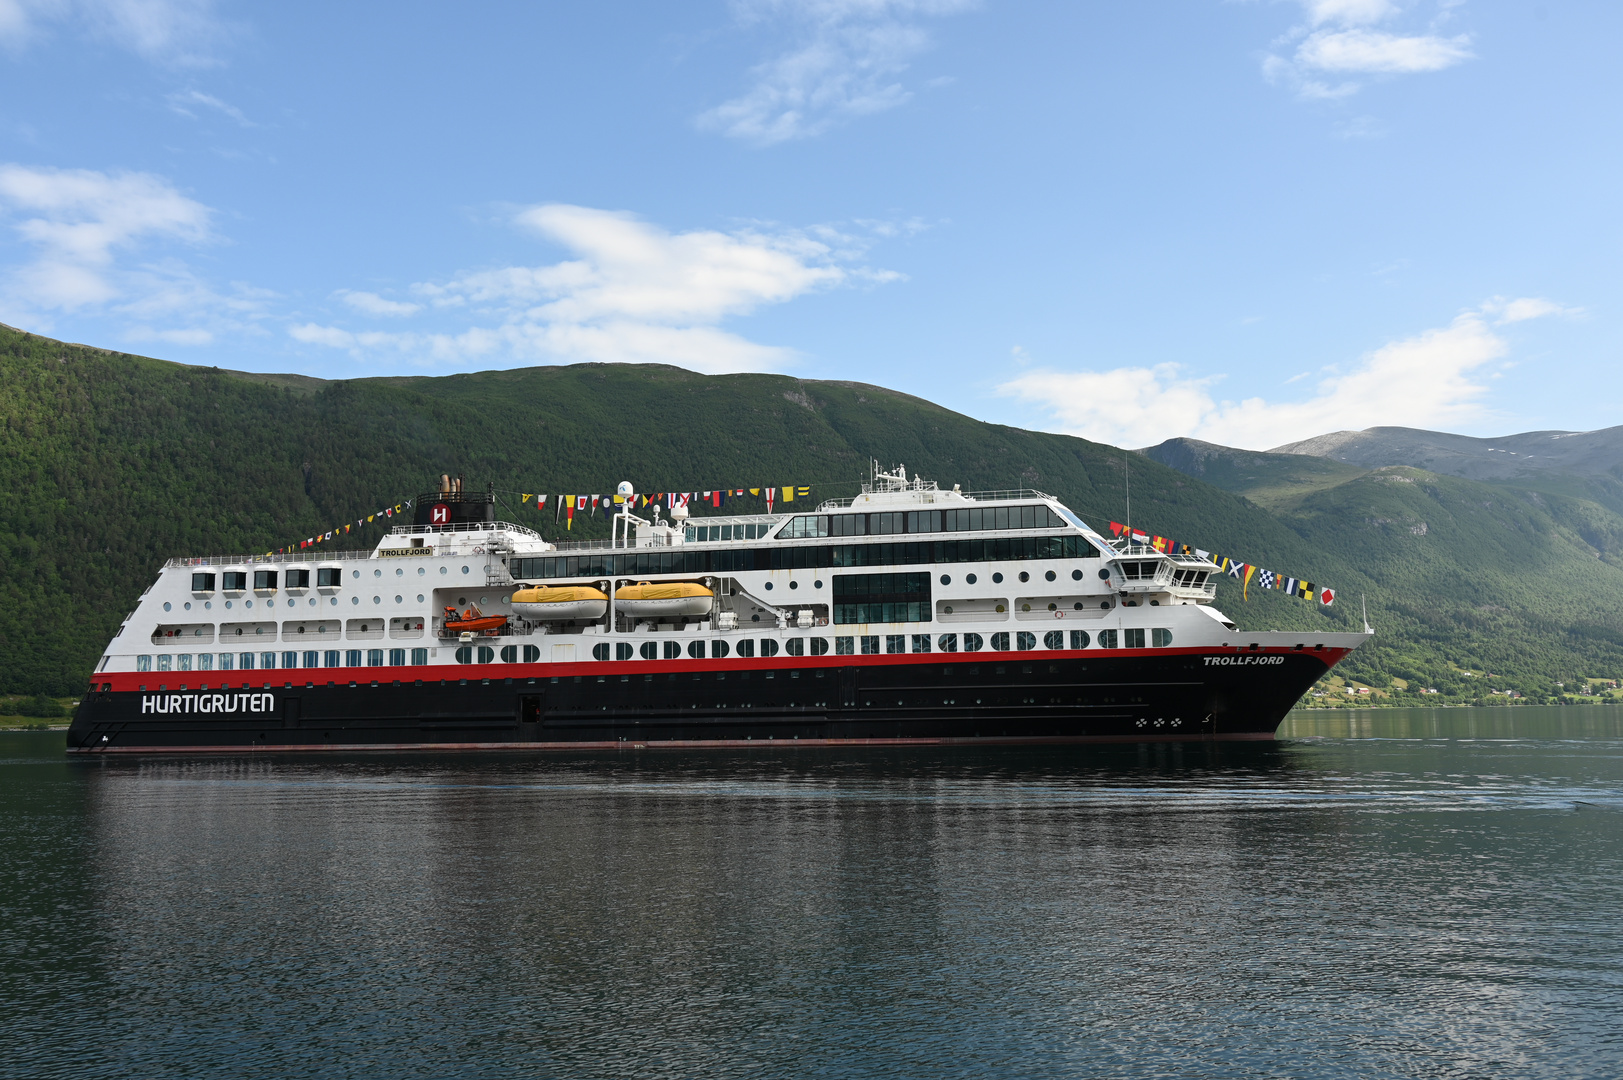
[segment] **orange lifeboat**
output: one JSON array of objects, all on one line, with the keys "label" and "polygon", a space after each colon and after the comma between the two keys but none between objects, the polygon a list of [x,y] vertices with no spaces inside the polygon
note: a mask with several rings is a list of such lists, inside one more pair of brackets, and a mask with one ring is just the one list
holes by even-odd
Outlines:
[{"label": "orange lifeboat", "polygon": [[444,631],[447,637],[469,632],[486,634],[493,636],[506,627],[508,621],[506,616],[486,617],[477,606],[471,606],[459,615],[456,608],[448,606],[445,610]]}]

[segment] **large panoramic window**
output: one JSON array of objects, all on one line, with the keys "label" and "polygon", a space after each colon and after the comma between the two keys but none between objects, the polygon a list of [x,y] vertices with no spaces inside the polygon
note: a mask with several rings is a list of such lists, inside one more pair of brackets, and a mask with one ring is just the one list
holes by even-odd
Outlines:
[{"label": "large panoramic window", "polygon": [[929,573],[884,573],[880,574],[835,575],[833,581],[833,617],[836,624],[915,622],[931,620],[930,577]]}]

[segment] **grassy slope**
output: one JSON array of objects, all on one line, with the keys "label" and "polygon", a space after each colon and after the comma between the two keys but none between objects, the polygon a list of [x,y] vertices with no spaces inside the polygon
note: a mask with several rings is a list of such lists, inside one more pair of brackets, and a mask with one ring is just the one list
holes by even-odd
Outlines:
[{"label": "grassy slope", "polygon": [[[73,693],[117,625],[167,556],[263,551],[415,494],[443,470],[506,490],[604,493],[625,477],[644,490],[811,483],[815,499],[853,494],[871,456],[968,489],[1031,485],[1051,492],[1099,522],[1122,514],[1121,451],[1085,441],[985,424],[908,396],[874,387],[757,375],[709,377],[667,367],[598,365],[336,383],[265,379],[85,348],[0,329],[0,463],[9,497],[0,504],[0,645],[6,659],[0,691]],[[1244,500],[1135,457],[1133,471],[1135,517],[1164,532],[1329,580],[1336,568],[1288,528]],[[1325,618],[1299,602],[1272,598],[1234,613],[1245,621]],[[513,508],[503,514],[556,535],[550,516]],[[375,525],[347,545],[368,546],[381,529]]]},{"label": "grassy slope", "polygon": [[[852,495],[870,456],[969,490],[1027,485],[1050,491],[1100,526],[1123,515],[1122,451],[1083,440],[985,424],[908,396],[875,387],[761,375],[708,377],[669,367],[593,365],[335,383],[224,372],[88,349],[0,329],[0,461],[10,497],[0,503],[0,647],[6,660],[0,692],[71,694],[163,559],[172,555],[264,551],[417,493],[444,470],[505,491],[605,492],[627,477],[644,490],[811,484],[816,499]],[[1623,535],[1623,520],[1582,491],[1541,493],[1406,470],[1323,469],[1288,460],[1270,474],[1251,461],[1207,477],[1244,487],[1268,507],[1133,454],[1134,520],[1143,527],[1341,588],[1343,601],[1332,611],[1275,593],[1242,602],[1230,581],[1220,584],[1219,604],[1244,627],[1351,628],[1362,591],[1381,636],[1351,667],[1375,683],[1389,674],[1447,686],[1457,665],[1508,672],[1532,690],[1574,675],[1623,673],[1623,572],[1597,558],[1588,536]],[[557,535],[553,521],[506,494],[503,516]],[[344,546],[369,547],[382,528],[374,525]]]}]

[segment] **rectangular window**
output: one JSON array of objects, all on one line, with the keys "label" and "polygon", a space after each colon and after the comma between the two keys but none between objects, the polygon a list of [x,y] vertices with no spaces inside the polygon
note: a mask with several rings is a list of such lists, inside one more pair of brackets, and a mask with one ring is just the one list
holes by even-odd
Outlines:
[{"label": "rectangular window", "polygon": [[428,663],[428,648],[415,648],[411,650],[411,663],[415,666],[422,666]]},{"label": "rectangular window", "polygon": [[276,667],[277,654],[274,652],[262,652],[259,658],[259,665],[262,670],[270,670]]},{"label": "rectangular window", "polygon": [[[855,641],[854,637],[848,636],[844,636],[835,638],[835,649],[836,655],[853,655],[855,651]],[[160,668],[162,669],[164,662],[166,658],[160,656]]]},{"label": "rectangular window", "polygon": [[1078,630],[1073,630],[1069,632],[1070,642],[1070,649],[1077,650],[1085,649],[1089,643],[1089,636],[1086,631]]},{"label": "rectangular window", "polygon": [[1151,632],[1151,637],[1153,646],[1159,648],[1170,647],[1172,643],[1172,633],[1170,629],[1162,628],[1154,628]]},{"label": "rectangular window", "polygon": [[251,652],[245,652],[238,655],[238,669],[244,671],[253,670],[255,666],[255,654]]},{"label": "rectangular window", "polygon": [[303,653],[303,659],[302,666],[307,669],[320,667],[320,651],[308,650]]},{"label": "rectangular window", "polygon": [[172,669],[172,656],[167,654],[162,654],[158,655],[157,671],[168,671]]},{"label": "rectangular window", "polygon": [[384,666],[384,654],[382,649],[372,649],[367,651],[367,666],[372,667]]},{"label": "rectangular window", "polygon": [[937,644],[939,651],[947,653],[956,652],[958,648],[956,634],[943,634],[938,637]]},{"label": "rectangular window", "polygon": [[284,668],[298,668],[299,653],[292,651],[284,651],[281,655],[281,666]]},{"label": "rectangular window", "polygon": [[325,650],[323,657],[323,666],[329,668],[335,668],[341,666],[341,652],[338,650]]},{"label": "rectangular window", "polygon": [[389,649],[389,666],[406,666],[406,650],[402,648]]},{"label": "rectangular window", "polygon": [[227,571],[222,573],[222,586],[225,591],[244,591],[247,587],[247,573],[242,571]]},{"label": "rectangular window", "polygon": [[835,575],[833,587],[833,610],[835,624],[849,624],[927,621],[931,620],[930,577],[929,573],[892,573],[882,574]]},{"label": "rectangular window", "polygon": [[222,653],[218,655],[219,671],[229,671],[233,670],[233,665],[234,655],[229,653]]},{"label": "rectangular window", "polygon": [[865,535],[867,531],[867,514],[842,514],[830,516],[829,536],[844,536]]},{"label": "rectangular window", "polygon": [[863,655],[873,655],[879,653],[879,637],[876,635],[866,635],[861,637],[861,650]]},{"label": "rectangular window", "polygon": [[340,586],[342,571],[337,568],[317,568],[317,579],[318,587],[327,588],[336,588]]},{"label": "rectangular window", "polygon": [[[811,655],[816,656],[826,655],[829,650],[829,640],[826,638],[810,638]],[[850,638],[846,638],[848,643]]]},{"label": "rectangular window", "polygon": [[930,636],[927,634],[916,634],[911,636],[912,653],[927,653],[931,652],[930,641]]},{"label": "rectangular window", "polygon": [[259,570],[254,572],[254,589],[259,590],[270,590],[277,588],[278,572],[270,570]]},{"label": "rectangular window", "polygon": [[805,639],[799,637],[795,637],[786,640],[784,644],[784,650],[787,655],[797,657],[805,655]]},{"label": "rectangular window", "polygon": [[191,577],[191,587],[193,592],[213,592],[215,587],[215,575],[211,573],[194,573]]},{"label": "rectangular window", "polygon": [[362,651],[353,649],[345,651],[345,666],[350,667],[358,667],[362,665]]},{"label": "rectangular window", "polygon": [[1127,629],[1123,631],[1124,635],[1124,647],[1129,648],[1145,648],[1145,631],[1141,628],[1136,629]]},{"label": "rectangular window", "polygon": [[885,646],[885,652],[888,654],[906,653],[906,635],[896,634],[894,635],[886,635]]},{"label": "rectangular window", "polygon": [[152,657],[148,654],[144,654],[136,656],[136,670],[139,672],[147,672],[152,670]]},{"label": "rectangular window", "polygon": [[208,671],[212,670],[213,654],[198,654],[198,671]]},{"label": "rectangular window", "polygon": [[287,588],[305,588],[309,587],[310,573],[309,569],[288,569],[286,573],[285,583]]},{"label": "rectangular window", "polygon": [[1098,632],[1098,647],[1106,649],[1114,649],[1118,647],[1118,632],[1112,628],[1108,630],[1102,630]]},{"label": "rectangular window", "polygon": [[188,671],[192,670],[192,654],[179,654],[177,658],[177,670],[182,671]]}]

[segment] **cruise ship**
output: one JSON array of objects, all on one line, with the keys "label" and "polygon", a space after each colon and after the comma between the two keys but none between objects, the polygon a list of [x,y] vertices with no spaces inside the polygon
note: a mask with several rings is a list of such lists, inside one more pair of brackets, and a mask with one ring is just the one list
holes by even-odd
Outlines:
[{"label": "cruise ship", "polygon": [[897,470],[875,473],[856,498],[824,502],[813,511],[690,518],[682,505],[637,515],[631,483],[621,484],[611,539],[559,544],[496,516],[495,498],[447,478],[414,503],[413,524],[397,526],[371,551],[170,559],[108,644],[67,734],[70,753],[525,749],[1118,742],[1269,739],[1303,693],[1371,632],[1245,632],[1213,605],[1218,567],[1208,559],[1105,538],[1054,497],[1032,489],[963,493]]}]

